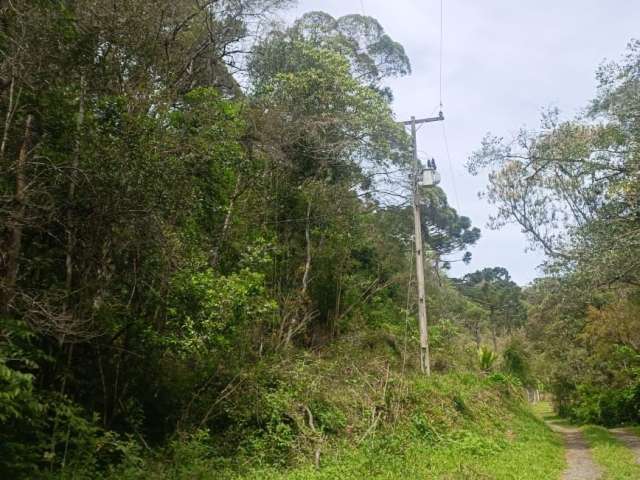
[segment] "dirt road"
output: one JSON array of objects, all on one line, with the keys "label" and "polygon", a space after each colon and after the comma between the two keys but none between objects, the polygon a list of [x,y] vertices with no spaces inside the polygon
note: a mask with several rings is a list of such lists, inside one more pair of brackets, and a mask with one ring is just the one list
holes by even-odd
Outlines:
[{"label": "dirt road", "polygon": [[633,433],[626,429],[622,428],[617,428],[615,429],[611,429],[610,431],[615,437],[629,448],[633,453],[635,457],[637,463],[640,464],[640,438]]},{"label": "dirt road", "polygon": [[549,424],[552,429],[562,435],[565,441],[567,468],[562,477],[562,480],[596,480],[601,478],[602,474],[601,468],[594,462],[588,445],[582,433],[578,428],[561,425],[551,421]]}]

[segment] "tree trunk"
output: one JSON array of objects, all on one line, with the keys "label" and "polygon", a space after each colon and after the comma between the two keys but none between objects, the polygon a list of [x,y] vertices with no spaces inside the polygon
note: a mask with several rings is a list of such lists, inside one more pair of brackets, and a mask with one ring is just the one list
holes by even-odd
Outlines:
[{"label": "tree trunk", "polygon": [[304,323],[309,318],[307,306],[307,294],[311,264],[311,251],[310,224],[311,202],[309,199],[308,203],[306,217],[305,235],[306,245],[306,258],[304,271],[302,281],[301,293],[298,308],[298,314],[291,317],[284,343],[285,348],[289,345],[296,331],[300,329]]},{"label": "tree trunk", "polygon": [[494,350],[495,351],[497,352],[498,348],[497,341],[497,336],[496,327],[494,326],[493,325],[491,329],[492,333],[492,339]]},{"label": "tree trunk", "polygon": [[72,226],[73,216],[71,211],[72,203],[74,198],[77,178],[77,172],[79,167],[80,159],[81,140],[84,115],[85,77],[81,74],[80,81],[80,92],[76,135],[68,193],[68,205],[66,219],[66,254],[65,265],[66,271],[65,284],[66,296],[64,304],[66,311],[71,293],[73,276],[73,251],[75,244],[75,234]]},{"label": "tree trunk", "polygon": [[220,250],[226,239],[227,233],[230,227],[231,219],[234,208],[235,202],[239,194],[242,178],[242,174],[238,174],[232,197],[230,199],[229,204],[223,225],[219,240],[211,255],[209,263],[212,268],[216,268],[218,264],[220,255]]},{"label": "tree trunk", "polygon": [[480,326],[477,322],[474,328],[474,335],[476,344],[476,348],[479,349],[481,345],[481,341]]},{"label": "tree trunk", "polygon": [[336,295],[335,310],[334,314],[331,318],[330,333],[332,338],[335,338],[337,335],[337,330],[338,328],[337,321],[340,317],[341,302],[342,290],[342,263],[337,273],[336,286]]},{"label": "tree trunk", "polygon": [[0,163],[4,160],[4,156],[8,139],[10,127],[14,111],[14,96],[15,78],[12,76],[10,83],[9,90],[9,94],[8,105],[5,119],[5,123],[3,133],[2,140],[0,144]]},{"label": "tree trunk", "polygon": [[28,161],[28,156],[32,141],[33,114],[29,114],[26,119],[25,126],[25,131],[23,141],[16,164],[16,186],[14,200],[15,200],[16,208],[9,221],[9,227],[11,240],[7,257],[6,290],[6,299],[5,307],[8,307],[12,302],[15,295],[15,289],[17,281],[21,248],[23,228],[25,218],[26,206],[26,169]]},{"label": "tree trunk", "polygon": [[308,201],[308,205],[306,219],[305,235],[306,245],[306,260],[304,272],[302,282],[302,297],[305,297],[308,287],[309,277],[311,265],[311,252],[310,229],[310,223],[311,203],[312,202]]},{"label": "tree trunk", "polygon": [[489,316],[489,320],[491,324],[491,329],[492,339],[494,350],[496,353],[498,348],[497,343],[497,331],[496,320],[494,310],[493,308],[490,308]]}]

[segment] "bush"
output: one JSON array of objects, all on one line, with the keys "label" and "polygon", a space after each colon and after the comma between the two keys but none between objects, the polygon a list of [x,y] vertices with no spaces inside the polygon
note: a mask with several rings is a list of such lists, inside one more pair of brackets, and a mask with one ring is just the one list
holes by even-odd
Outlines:
[{"label": "bush", "polygon": [[487,347],[483,346],[478,349],[478,359],[480,367],[483,372],[488,372],[492,369],[494,364],[498,357],[497,354]]},{"label": "bush", "polygon": [[556,403],[560,414],[578,423],[590,423],[603,425],[609,427],[625,424],[640,422],[640,380],[637,375],[631,380],[627,386],[620,388],[615,388],[605,385],[579,384],[572,390],[563,392],[562,401]]},{"label": "bush", "polygon": [[506,372],[513,376],[517,377],[525,387],[529,387],[535,384],[535,381],[532,376],[528,352],[527,352],[523,343],[518,338],[513,338],[506,347],[502,355],[503,357],[503,367]]},{"label": "bush", "polygon": [[248,328],[256,326],[257,320],[263,320],[273,314],[278,305],[266,295],[265,281],[262,274],[243,269],[238,273],[227,276],[218,275],[210,269],[200,272],[186,271],[176,275],[172,281],[168,310],[169,318],[178,328],[179,335],[174,336],[170,341],[179,355],[187,357],[192,356],[209,355],[213,352],[222,353],[230,350],[241,333]]}]

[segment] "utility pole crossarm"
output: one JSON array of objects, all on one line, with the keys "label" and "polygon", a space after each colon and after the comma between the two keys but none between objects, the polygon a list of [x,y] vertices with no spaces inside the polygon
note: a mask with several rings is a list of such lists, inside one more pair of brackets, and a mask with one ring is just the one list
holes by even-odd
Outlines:
[{"label": "utility pole crossarm", "polygon": [[404,125],[420,124],[425,123],[429,123],[438,121],[442,121],[444,120],[444,116],[442,112],[439,112],[439,115],[436,117],[431,117],[422,119],[418,119],[406,121],[398,122]]}]

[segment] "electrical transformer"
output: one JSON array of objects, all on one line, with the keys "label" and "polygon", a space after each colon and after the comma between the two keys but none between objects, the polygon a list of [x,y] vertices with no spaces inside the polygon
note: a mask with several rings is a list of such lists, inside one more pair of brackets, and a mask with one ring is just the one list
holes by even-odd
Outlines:
[{"label": "electrical transformer", "polygon": [[419,180],[418,185],[422,187],[432,186],[437,185],[440,183],[441,178],[440,173],[433,169],[424,169],[421,177]]}]

